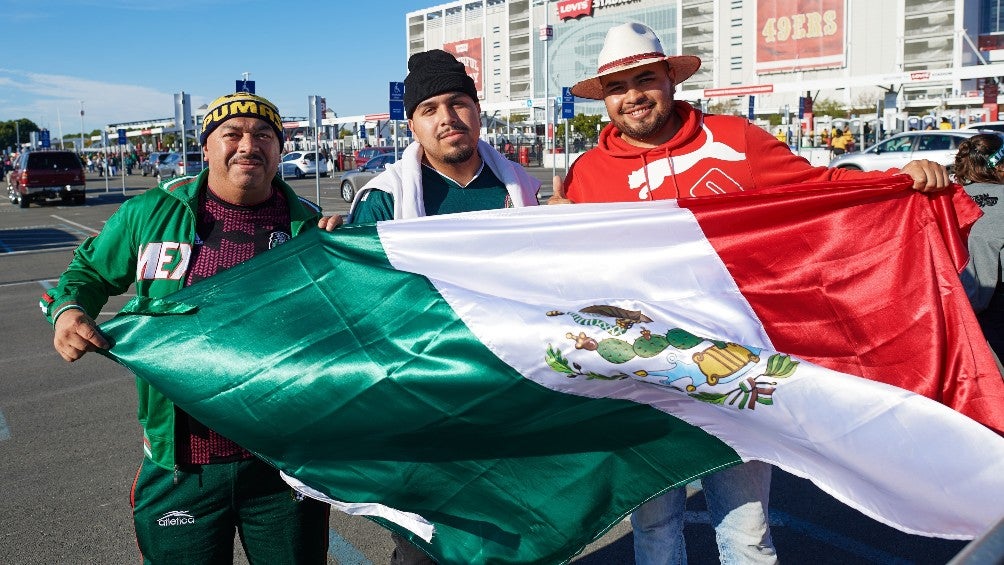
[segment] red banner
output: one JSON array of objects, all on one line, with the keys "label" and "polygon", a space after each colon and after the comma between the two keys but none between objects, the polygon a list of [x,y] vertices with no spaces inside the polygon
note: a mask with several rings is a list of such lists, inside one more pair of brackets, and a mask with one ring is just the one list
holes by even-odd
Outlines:
[{"label": "red banner", "polygon": [[756,71],[761,74],[806,69],[841,67],[846,65],[845,40],[845,28],[846,0],[757,0],[757,20],[758,30]]},{"label": "red banner", "polygon": [[765,84],[763,85],[755,85],[727,87],[708,89],[704,89],[703,94],[704,97],[723,97],[740,96],[752,94],[764,94],[773,92],[773,84]]},{"label": "red banner", "polygon": [[443,44],[443,50],[451,53],[455,56],[457,60],[464,64],[466,72],[474,80],[479,99],[484,99],[482,69],[483,71],[482,38],[473,38],[464,40]]}]

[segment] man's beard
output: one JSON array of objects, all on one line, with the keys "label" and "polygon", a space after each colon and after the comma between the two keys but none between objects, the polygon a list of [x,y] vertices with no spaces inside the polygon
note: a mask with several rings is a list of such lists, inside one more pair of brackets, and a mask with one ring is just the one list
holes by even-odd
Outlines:
[{"label": "man's beard", "polygon": [[646,124],[628,123],[626,119],[621,119],[613,120],[620,131],[624,134],[633,139],[640,140],[646,140],[661,131],[666,125],[672,117],[672,108],[666,108],[654,114],[651,122]]},{"label": "man's beard", "polygon": [[448,164],[459,164],[464,163],[471,159],[475,151],[475,147],[470,145],[464,145],[444,154],[442,160]]}]

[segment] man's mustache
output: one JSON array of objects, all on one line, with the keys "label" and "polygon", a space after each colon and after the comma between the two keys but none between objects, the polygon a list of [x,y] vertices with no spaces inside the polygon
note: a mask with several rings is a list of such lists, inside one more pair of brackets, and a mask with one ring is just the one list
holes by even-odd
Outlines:
[{"label": "man's mustache", "polygon": [[243,156],[236,156],[229,160],[229,164],[247,164],[251,163],[258,164],[266,164],[263,158],[259,156],[249,156],[245,155]]},{"label": "man's mustache", "polygon": [[466,133],[470,131],[469,127],[462,125],[458,125],[456,126],[451,126],[451,128],[441,133],[437,137],[437,139],[441,139],[449,135],[459,132]]}]

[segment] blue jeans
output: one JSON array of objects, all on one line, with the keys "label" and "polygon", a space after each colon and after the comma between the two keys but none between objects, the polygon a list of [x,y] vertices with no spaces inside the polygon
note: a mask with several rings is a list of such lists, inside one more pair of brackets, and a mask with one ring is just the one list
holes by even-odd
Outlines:
[{"label": "blue jeans", "polygon": [[[711,522],[715,529],[721,564],[777,564],[776,552],[771,538],[767,516],[771,465],[758,461],[750,461],[701,478]],[[681,486],[643,504],[631,516],[634,541],[636,565],[686,565],[687,559],[683,532],[686,500],[686,489]]]}]

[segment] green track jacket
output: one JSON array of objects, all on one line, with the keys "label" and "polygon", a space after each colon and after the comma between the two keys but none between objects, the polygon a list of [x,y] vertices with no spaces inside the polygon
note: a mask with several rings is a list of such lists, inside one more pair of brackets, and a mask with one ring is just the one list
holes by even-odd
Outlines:
[{"label": "green track jacket", "polygon": [[[53,324],[60,313],[69,307],[80,307],[95,319],[110,296],[122,294],[134,283],[137,297],[160,298],[181,289],[184,285],[193,242],[196,236],[196,212],[199,194],[206,190],[208,168],[195,177],[183,177],[163,182],[156,188],[126,201],[109,219],[99,234],[88,238],[75,250],[73,258],[56,286],[43,293],[40,305],[46,318]],[[139,420],[144,430],[144,452],[158,465],[171,470],[175,465],[174,404],[142,379],[137,379]],[[297,196],[290,186],[277,177],[272,184],[284,193],[289,204],[292,236],[315,227],[321,210],[312,203]]]}]

